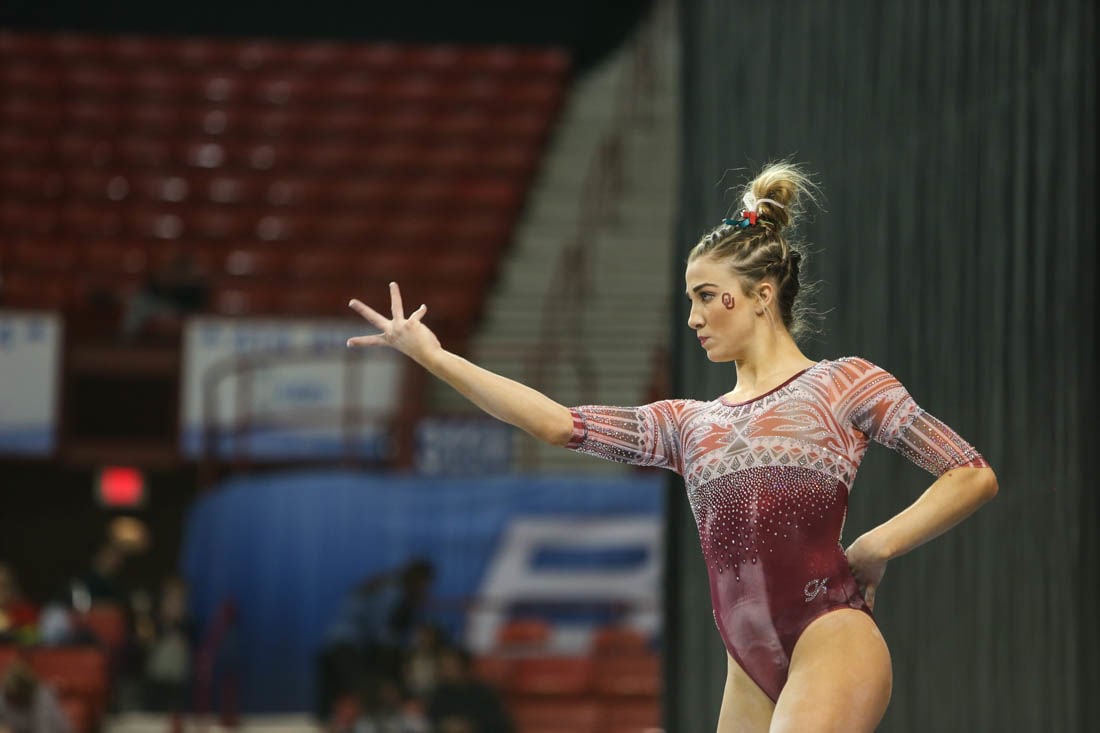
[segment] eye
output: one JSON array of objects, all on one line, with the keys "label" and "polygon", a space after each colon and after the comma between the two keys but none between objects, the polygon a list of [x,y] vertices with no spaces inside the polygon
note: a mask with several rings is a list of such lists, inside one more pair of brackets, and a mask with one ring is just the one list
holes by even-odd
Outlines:
[{"label": "eye", "polygon": [[702,301],[706,303],[708,299],[713,298],[713,294],[708,292],[704,292],[699,294],[699,296]]}]

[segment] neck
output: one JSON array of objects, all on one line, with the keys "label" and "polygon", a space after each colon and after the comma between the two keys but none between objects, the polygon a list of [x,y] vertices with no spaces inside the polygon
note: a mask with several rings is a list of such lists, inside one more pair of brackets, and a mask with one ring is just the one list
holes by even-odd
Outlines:
[{"label": "neck", "polygon": [[734,360],[737,372],[737,391],[753,391],[770,385],[778,377],[786,378],[793,373],[810,365],[812,361],[803,354],[788,332],[776,329],[769,332],[749,345],[742,357]]}]

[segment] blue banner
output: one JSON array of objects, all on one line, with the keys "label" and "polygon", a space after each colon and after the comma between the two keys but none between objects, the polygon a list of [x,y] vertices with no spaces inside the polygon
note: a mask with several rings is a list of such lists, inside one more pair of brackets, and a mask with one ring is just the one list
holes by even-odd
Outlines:
[{"label": "blue banner", "polygon": [[315,659],[324,633],[346,592],[369,575],[397,567],[413,557],[426,557],[436,565],[434,618],[453,636],[476,649],[491,644],[500,626],[517,613],[557,609],[561,625],[618,620],[656,631],[664,475],[641,473],[624,478],[517,476],[445,479],[356,473],[306,471],[235,479],[199,499],[186,524],[182,564],[193,593],[193,609],[202,628],[222,601],[233,599],[239,609],[238,651],[243,707],[250,712],[286,712],[312,709]]}]

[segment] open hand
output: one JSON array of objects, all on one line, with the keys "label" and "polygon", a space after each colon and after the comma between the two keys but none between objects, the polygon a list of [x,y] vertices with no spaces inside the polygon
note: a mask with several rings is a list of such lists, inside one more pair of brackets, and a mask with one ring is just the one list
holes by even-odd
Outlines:
[{"label": "open hand", "polygon": [[438,350],[442,348],[436,336],[422,323],[422,319],[427,312],[427,305],[422,305],[408,317],[405,317],[400,291],[396,282],[390,282],[390,287],[392,319],[388,319],[357,299],[352,299],[348,305],[382,333],[350,338],[347,342],[348,347],[383,345],[390,346],[419,362],[434,350]]},{"label": "open hand", "polygon": [[887,563],[887,557],[878,550],[874,541],[869,534],[864,534],[851,544],[846,552],[847,560],[857,584],[868,606],[873,610],[877,588],[881,582]]}]

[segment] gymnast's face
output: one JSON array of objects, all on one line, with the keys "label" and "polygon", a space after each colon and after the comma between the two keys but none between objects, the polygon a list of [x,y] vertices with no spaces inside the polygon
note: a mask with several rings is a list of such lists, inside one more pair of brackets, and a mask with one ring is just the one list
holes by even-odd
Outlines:
[{"label": "gymnast's face", "polygon": [[751,341],[756,325],[754,304],[742,289],[739,278],[732,272],[727,264],[705,257],[698,257],[688,264],[685,275],[687,295],[691,304],[688,325],[695,331],[710,361],[726,362],[742,358],[746,345]]}]

